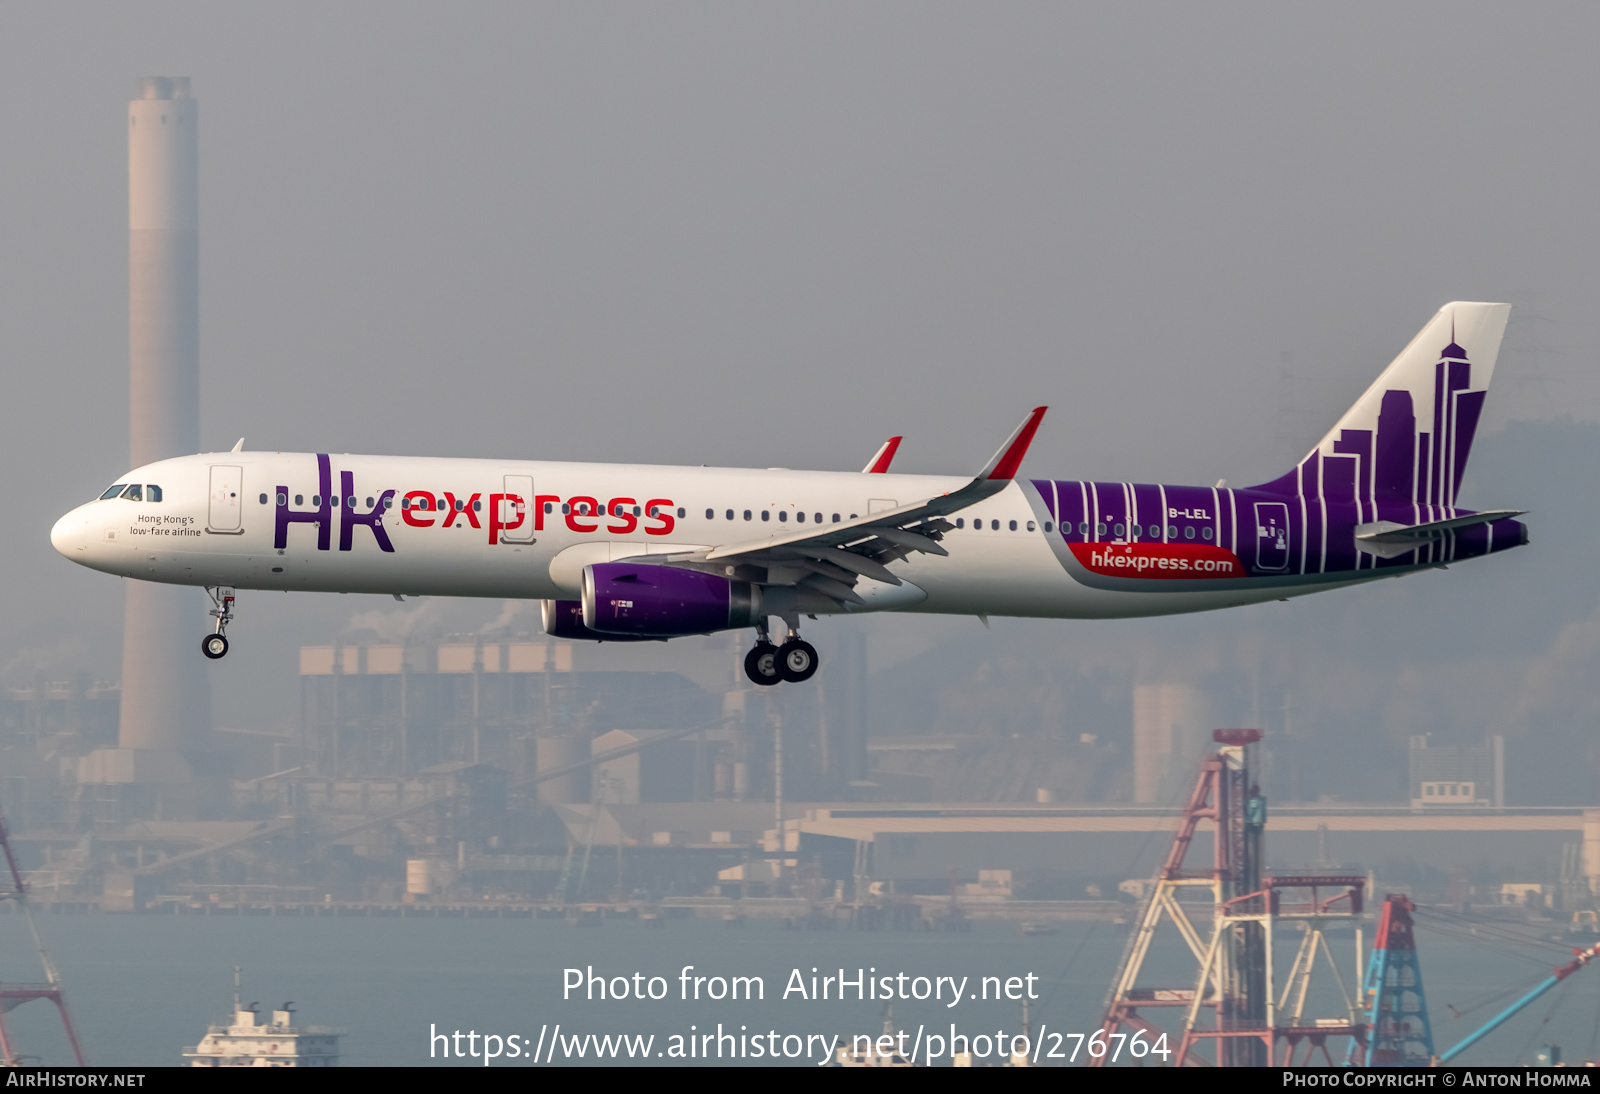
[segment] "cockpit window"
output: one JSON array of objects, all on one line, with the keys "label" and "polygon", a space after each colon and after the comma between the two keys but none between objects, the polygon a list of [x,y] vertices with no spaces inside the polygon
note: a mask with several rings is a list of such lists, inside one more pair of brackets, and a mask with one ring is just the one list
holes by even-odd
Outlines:
[{"label": "cockpit window", "polygon": [[139,501],[143,501],[142,489],[140,484],[131,484],[126,487],[122,493],[122,498],[126,500]]},{"label": "cockpit window", "polygon": [[150,502],[158,503],[163,501],[162,488],[158,485],[149,483],[146,487],[146,500]]},{"label": "cockpit window", "polygon": [[116,484],[109,488],[100,496],[100,500],[104,500],[114,498],[120,495],[124,489],[125,484]]}]

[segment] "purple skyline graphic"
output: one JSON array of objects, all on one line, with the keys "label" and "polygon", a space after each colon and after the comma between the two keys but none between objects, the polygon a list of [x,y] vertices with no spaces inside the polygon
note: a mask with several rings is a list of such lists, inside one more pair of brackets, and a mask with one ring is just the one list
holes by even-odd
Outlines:
[{"label": "purple skyline graphic", "polygon": [[1324,574],[1333,579],[1358,571],[1430,564],[1490,553],[1526,542],[1524,526],[1510,518],[1460,530],[1394,558],[1382,558],[1356,550],[1355,527],[1380,520],[1408,526],[1469,512],[1455,509],[1458,490],[1482,412],[1486,390],[1472,390],[1472,364],[1452,334],[1433,367],[1432,421],[1419,422],[1412,390],[1392,388],[1382,394],[1375,429],[1340,428],[1327,454],[1320,445],[1284,476],[1242,490],[1146,484],[1037,480],[1032,483],[1066,543],[1180,544],[1213,545],[1232,551],[1253,576],[1303,577]]}]

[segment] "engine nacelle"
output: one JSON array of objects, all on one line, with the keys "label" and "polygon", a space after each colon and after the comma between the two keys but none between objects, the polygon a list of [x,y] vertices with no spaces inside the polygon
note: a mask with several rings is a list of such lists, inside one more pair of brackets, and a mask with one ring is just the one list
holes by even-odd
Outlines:
[{"label": "engine nacelle", "polygon": [[620,642],[662,640],[653,636],[598,633],[587,628],[583,622],[583,606],[581,601],[555,600],[544,600],[542,604],[542,614],[545,633],[561,639]]},{"label": "engine nacelle", "polygon": [[673,637],[754,626],[760,614],[760,589],[747,582],[734,581],[720,575],[661,565],[620,563],[595,563],[584,568],[582,582],[583,626],[597,634],[648,637]]}]

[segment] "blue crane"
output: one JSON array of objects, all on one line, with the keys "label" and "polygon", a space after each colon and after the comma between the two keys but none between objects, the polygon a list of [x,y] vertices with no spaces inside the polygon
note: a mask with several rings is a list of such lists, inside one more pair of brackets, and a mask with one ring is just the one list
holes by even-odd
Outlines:
[{"label": "blue crane", "polygon": [[1552,974],[1480,1028],[1440,1056],[1438,1063],[1447,1063],[1495,1029],[1559,983],[1586,965],[1594,958],[1600,955],[1600,943],[1585,949],[1574,950],[1574,959],[1568,963],[1555,969]]}]

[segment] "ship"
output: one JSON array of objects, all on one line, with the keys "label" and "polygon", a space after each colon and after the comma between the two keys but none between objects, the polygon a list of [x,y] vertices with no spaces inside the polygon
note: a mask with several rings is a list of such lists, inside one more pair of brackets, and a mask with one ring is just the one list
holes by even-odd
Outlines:
[{"label": "ship", "polygon": [[325,1067],[338,1065],[341,1030],[325,1027],[295,1025],[292,1001],[273,1011],[270,1021],[263,1021],[257,1014],[258,1003],[241,1004],[240,971],[236,966],[232,1024],[210,1026],[200,1044],[186,1049],[183,1054],[192,1067]]}]

